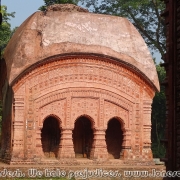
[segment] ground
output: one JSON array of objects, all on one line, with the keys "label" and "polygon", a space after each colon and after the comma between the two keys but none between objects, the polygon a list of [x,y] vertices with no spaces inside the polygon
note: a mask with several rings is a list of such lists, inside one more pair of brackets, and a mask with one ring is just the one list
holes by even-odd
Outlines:
[{"label": "ground", "polygon": [[[60,165],[25,165],[11,165],[5,164],[1,162],[0,165],[0,179],[9,179],[13,180],[24,179],[56,179],[63,180],[67,179],[76,180],[82,179],[95,180],[113,180],[117,179],[122,180],[130,179],[133,180],[133,179],[137,180],[142,179],[149,180],[153,179],[158,180],[162,180],[163,178],[164,177],[160,177],[165,171],[165,167],[161,165],[147,166],[129,166],[125,165],[117,166],[116,164],[116,160],[111,160],[113,164],[107,166],[102,164],[98,165],[93,165],[86,166],[80,165],[76,166]],[[81,161],[86,161],[88,160],[78,159]],[[94,173],[93,175],[90,173]],[[92,175],[92,177],[89,176]]]}]

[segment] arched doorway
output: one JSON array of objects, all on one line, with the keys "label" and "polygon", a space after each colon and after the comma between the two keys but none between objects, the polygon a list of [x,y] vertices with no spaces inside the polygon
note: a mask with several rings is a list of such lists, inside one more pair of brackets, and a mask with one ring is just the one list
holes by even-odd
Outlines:
[{"label": "arched doorway", "polygon": [[50,158],[57,157],[58,155],[60,140],[60,136],[61,132],[59,122],[55,117],[51,116],[49,116],[44,120],[43,127],[41,131],[41,139],[43,151],[46,157],[52,157]]},{"label": "arched doorway", "polygon": [[76,120],[75,125],[73,132],[73,140],[75,155],[76,158],[89,158],[90,156],[90,152],[92,147],[93,139],[93,130],[91,128],[91,123],[89,119],[83,116]]},{"label": "arched doorway", "polygon": [[122,149],[123,135],[123,133],[121,125],[118,119],[114,118],[112,119],[108,122],[108,127],[106,131],[106,137],[105,135],[106,140],[107,148],[109,154],[109,158],[112,159],[119,159],[120,157],[120,153]]}]

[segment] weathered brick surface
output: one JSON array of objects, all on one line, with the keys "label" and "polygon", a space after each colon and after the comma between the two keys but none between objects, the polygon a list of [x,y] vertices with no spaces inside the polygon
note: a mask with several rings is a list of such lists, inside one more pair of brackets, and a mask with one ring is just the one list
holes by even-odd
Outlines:
[{"label": "weathered brick surface", "polygon": [[[131,64],[138,69],[140,69],[155,86],[159,91],[159,84],[155,66],[148,48],[140,34],[132,24],[125,18],[85,12],[67,12],[65,8],[60,8],[60,11],[53,10],[52,8],[44,14],[43,12],[36,12],[30,17],[18,28],[7,47],[5,50],[4,56],[7,66],[7,76],[10,83],[21,73],[28,67],[46,58],[60,54],[75,53],[90,53],[99,54],[112,57],[117,58],[117,61],[122,61],[126,63]],[[68,9],[75,9],[71,5]],[[65,5],[57,5],[61,7]]]}]

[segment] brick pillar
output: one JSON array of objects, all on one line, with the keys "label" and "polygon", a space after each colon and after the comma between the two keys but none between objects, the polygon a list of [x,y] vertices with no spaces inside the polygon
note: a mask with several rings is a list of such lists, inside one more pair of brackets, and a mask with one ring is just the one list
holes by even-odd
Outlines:
[{"label": "brick pillar", "polygon": [[13,131],[13,142],[12,155],[11,160],[13,161],[17,161],[24,158],[24,100],[23,96],[16,96],[14,99],[14,114]]},{"label": "brick pillar", "polygon": [[106,146],[105,137],[105,129],[95,129],[94,132],[94,138],[91,152],[90,153],[90,159],[108,159],[107,144]]},{"label": "brick pillar", "polygon": [[[34,160],[35,154],[34,156],[35,144],[36,141],[34,141],[34,134],[36,134],[35,125],[34,117],[33,117],[34,115],[33,104],[32,91],[30,91],[29,95],[29,99],[25,102],[28,103],[29,103],[29,107],[28,112],[26,116],[26,123],[25,125],[26,129],[24,133],[25,133],[25,137],[24,135],[25,141],[25,158],[29,160],[31,159]],[[41,135],[40,133],[40,137],[41,139]],[[26,93],[28,93],[27,91]]]},{"label": "brick pillar", "polygon": [[42,146],[41,137],[41,128],[38,128],[36,132],[36,158],[40,157],[39,158],[45,157]]},{"label": "brick pillar", "polygon": [[73,145],[72,136],[72,129],[63,128],[61,131],[61,137],[59,149],[59,156],[57,157],[62,158],[75,158],[75,154]]},{"label": "brick pillar", "polygon": [[143,143],[143,151],[142,149],[143,160],[152,160],[153,157],[151,147],[151,108],[152,100],[144,100],[143,105],[143,140],[144,138]]},{"label": "brick pillar", "polygon": [[124,129],[123,134],[123,138],[122,149],[120,153],[120,159],[126,160],[130,160],[128,159],[132,160],[131,154],[132,155],[131,139],[132,138],[131,136],[132,134],[130,129]]}]

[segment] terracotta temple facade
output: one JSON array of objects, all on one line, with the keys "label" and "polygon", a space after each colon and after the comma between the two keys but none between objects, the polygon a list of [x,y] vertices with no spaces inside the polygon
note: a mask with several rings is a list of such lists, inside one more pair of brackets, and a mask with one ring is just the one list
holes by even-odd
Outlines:
[{"label": "terracotta temple facade", "polygon": [[74,5],[67,4],[49,6],[47,12],[37,12],[30,16],[17,30],[10,41],[6,49],[4,54],[6,78],[5,77],[2,90],[3,98],[3,113],[2,136],[0,156],[1,160],[10,163],[42,163],[48,159],[55,162],[59,162],[63,159],[76,161],[81,158],[87,158],[87,160],[106,160],[117,159],[122,162],[126,163],[130,162],[152,162],[151,139],[151,104],[156,91],[159,91],[159,84],[155,66],[149,51],[144,41],[133,25],[125,18],[90,13],[86,10]]}]

